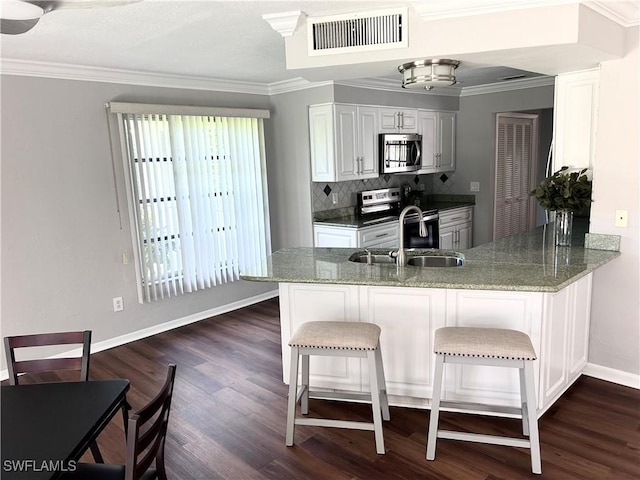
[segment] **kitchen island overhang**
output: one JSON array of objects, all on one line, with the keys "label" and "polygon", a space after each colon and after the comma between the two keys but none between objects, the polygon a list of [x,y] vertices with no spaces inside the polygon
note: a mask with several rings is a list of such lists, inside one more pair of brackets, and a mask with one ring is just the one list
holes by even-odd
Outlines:
[{"label": "kitchen island overhang", "polygon": [[[433,332],[442,326],[469,326],[507,328],[523,331],[530,336],[539,359],[534,363],[539,416],[579,377],[587,362],[592,271],[621,255],[616,251],[588,249],[579,246],[556,248],[545,226],[531,231],[464,251],[465,263],[457,268],[397,267],[392,264],[368,265],[347,260],[357,249],[323,248],[288,248],[276,252],[260,264],[242,273],[243,280],[279,282],[283,363],[283,380],[288,381],[289,350],[288,340],[299,324],[313,320],[367,321],[379,324],[382,328],[381,343],[391,404],[429,408],[431,395],[433,363]],[[517,407],[519,401],[517,373],[506,370],[503,375],[488,367],[449,365],[444,376],[448,399]],[[366,366],[357,361],[327,358],[318,360],[311,368],[311,381],[316,387],[332,390],[368,390]]]}]

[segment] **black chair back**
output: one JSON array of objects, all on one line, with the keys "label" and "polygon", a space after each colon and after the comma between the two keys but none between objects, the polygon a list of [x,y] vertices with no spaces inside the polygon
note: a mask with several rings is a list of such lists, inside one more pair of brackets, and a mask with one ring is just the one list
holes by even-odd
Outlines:
[{"label": "black chair back", "polygon": [[[51,333],[4,337],[10,385],[15,385],[19,383],[18,376],[22,373],[32,373],[62,370],[80,370],[80,381],[88,380],[89,373],[91,338],[91,331],[86,331]],[[15,350],[19,348],[58,345],[65,345],[68,344],[82,344],[82,356],[73,358],[52,358],[16,361]]]}]

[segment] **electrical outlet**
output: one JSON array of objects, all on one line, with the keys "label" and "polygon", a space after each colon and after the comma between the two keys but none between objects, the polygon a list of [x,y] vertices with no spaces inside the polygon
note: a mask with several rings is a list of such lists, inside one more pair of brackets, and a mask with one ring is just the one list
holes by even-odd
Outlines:
[{"label": "electrical outlet", "polygon": [[473,192],[479,192],[480,190],[480,183],[478,182],[470,182],[470,191]]},{"label": "electrical outlet", "polygon": [[129,261],[128,258],[128,253],[127,251],[123,251],[122,256],[122,261],[124,265],[127,265]]},{"label": "electrical outlet", "polygon": [[116,297],[114,298],[113,299],[113,311],[116,312],[124,310],[123,298],[121,297]]},{"label": "electrical outlet", "polygon": [[338,193],[332,193],[332,204],[334,204],[334,205],[338,203]]},{"label": "electrical outlet", "polygon": [[615,227],[619,227],[626,228],[628,225],[628,211],[626,210],[616,210],[615,213],[615,220],[614,225]]}]

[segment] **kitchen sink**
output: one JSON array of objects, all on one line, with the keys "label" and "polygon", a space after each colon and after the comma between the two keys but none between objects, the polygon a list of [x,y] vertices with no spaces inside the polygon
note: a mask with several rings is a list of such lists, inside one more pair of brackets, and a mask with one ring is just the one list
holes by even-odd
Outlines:
[{"label": "kitchen sink", "polygon": [[[371,254],[371,264],[395,264],[395,258],[390,257],[387,252],[387,254]],[[349,261],[353,262],[362,263],[368,263],[368,254],[365,252],[356,252],[349,257]]]},{"label": "kitchen sink", "polygon": [[408,257],[407,264],[411,266],[424,267],[454,267],[463,265],[464,259],[456,256],[432,255],[421,255],[421,256]]},{"label": "kitchen sink", "polygon": [[[464,261],[464,257],[460,255],[437,255],[439,254],[418,255],[409,253],[407,265],[417,267],[454,267],[463,265]],[[379,264],[395,265],[396,260],[387,253],[372,253],[369,255],[365,252],[360,251],[351,255],[348,260],[352,262],[361,263],[368,263],[369,256],[371,260],[371,264]]]}]

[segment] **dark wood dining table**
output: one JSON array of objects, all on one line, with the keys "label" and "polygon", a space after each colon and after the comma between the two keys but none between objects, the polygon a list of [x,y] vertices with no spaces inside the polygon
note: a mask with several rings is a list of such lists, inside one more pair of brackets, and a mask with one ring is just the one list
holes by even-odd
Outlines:
[{"label": "dark wood dining table", "polygon": [[122,406],[129,388],[129,380],[111,380],[49,383],[27,385],[2,386],[0,391],[1,413],[1,442],[0,447],[2,462],[0,477],[4,480],[27,480],[54,479],[73,469],[78,460]]}]

